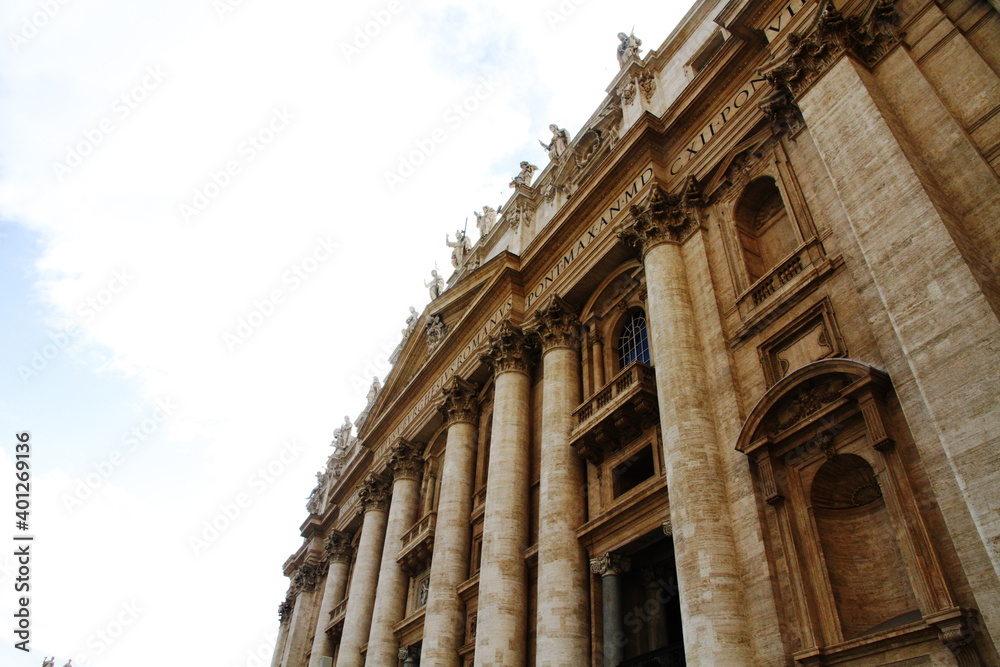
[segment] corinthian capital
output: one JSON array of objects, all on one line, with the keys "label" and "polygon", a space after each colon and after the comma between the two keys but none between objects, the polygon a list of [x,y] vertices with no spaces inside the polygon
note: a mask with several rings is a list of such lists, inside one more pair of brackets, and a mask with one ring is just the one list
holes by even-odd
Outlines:
[{"label": "corinthian capital", "polygon": [[591,572],[602,576],[623,574],[629,571],[631,567],[631,563],[629,558],[616,553],[608,552],[601,556],[590,560],[590,564]]},{"label": "corinthian capital", "polygon": [[320,573],[319,568],[311,564],[305,564],[300,567],[293,576],[292,583],[292,589],[297,593],[303,591],[311,591],[315,590]]},{"label": "corinthian capital", "polygon": [[545,351],[561,347],[570,347],[574,348],[578,345],[580,334],[580,323],[572,307],[559,297],[552,297],[545,306],[536,312],[531,329],[532,333],[538,336]]},{"label": "corinthian capital", "polygon": [[526,337],[520,328],[505,320],[500,326],[497,332],[490,336],[488,349],[482,356],[482,360],[491,366],[495,374],[510,371],[529,372],[531,367],[534,348],[532,341]]},{"label": "corinthian capital", "polygon": [[476,423],[479,411],[478,398],[478,385],[469,382],[456,375],[442,390],[445,399],[438,409],[448,425],[463,422],[472,424]]},{"label": "corinthian capital", "polygon": [[401,439],[391,449],[388,466],[395,479],[406,479],[419,480],[423,469],[424,463],[422,456],[422,447]]},{"label": "corinthian capital", "polygon": [[375,510],[384,511],[388,511],[390,496],[390,489],[388,483],[379,477],[373,474],[360,484],[358,488],[358,495],[364,512]]},{"label": "corinthian capital", "polygon": [[680,194],[669,194],[655,183],[650,192],[642,202],[631,206],[630,216],[618,233],[619,238],[628,245],[637,247],[644,253],[654,247],[663,243],[681,244],[699,227],[699,220],[697,209],[701,203],[699,183],[692,175],[686,182]]},{"label": "corinthian capital", "polygon": [[351,536],[347,533],[341,531],[333,530],[326,538],[324,546],[324,551],[328,558],[332,562],[336,562],[349,563],[352,554]]}]

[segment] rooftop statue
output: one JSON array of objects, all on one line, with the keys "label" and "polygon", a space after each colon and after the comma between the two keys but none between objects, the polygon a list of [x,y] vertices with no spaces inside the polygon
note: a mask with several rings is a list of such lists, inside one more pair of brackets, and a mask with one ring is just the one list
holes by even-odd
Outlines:
[{"label": "rooftop statue", "polygon": [[42,667],[54,667],[54,657],[51,657],[43,659]]},{"label": "rooftop statue", "polygon": [[516,176],[514,178],[510,184],[510,188],[514,188],[518,185],[530,186],[533,175],[533,173],[539,168],[526,161],[522,161],[520,164],[521,172]]},{"label": "rooftop statue", "polygon": [[475,212],[477,229],[478,227],[480,234],[480,238],[487,236],[496,222],[497,210],[487,205],[483,205],[483,213]]},{"label": "rooftop statue", "polygon": [[446,236],[446,243],[448,247],[452,249],[451,261],[453,266],[456,270],[461,268],[464,263],[467,256],[471,250],[471,242],[463,230],[456,230],[456,242],[451,242],[447,233]]},{"label": "rooftop statue", "polygon": [[415,329],[418,318],[419,320],[419,315],[413,306],[409,306],[409,314],[405,321],[406,326],[402,331],[403,338],[405,339],[409,337]]},{"label": "rooftop statue", "polygon": [[334,438],[333,445],[343,451],[347,450],[350,444],[351,432],[353,428],[353,424],[348,416],[345,416],[343,425],[334,431]]},{"label": "rooftop statue", "polygon": [[444,289],[445,285],[444,279],[439,275],[436,269],[431,270],[432,277],[431,282],[425,282],[425,287],[428,287],[431,300],[435,300],[440,296]]},{"label": "rooftop statue", "polygon": [[552,133],[552,138],[550,143],[546,144],[539,139],[539,142],[549,155],[550,159],[554,161],[558,160],[566,151],[569,143],[570,136],[567,130],[563,128],[559,128],[556,124],[550,124],[549,128]]},{"label": "rooftop statue", "polygon": [[381,384],[377,376],[373,377],[373,381],[371,386],[367,394],[367,400],[368,406],[371,406],[377,397],[381,389]]},{"label": "rooftop statue", "polygon": [[618,35],[620,43],[617,49],[617,55],[619,66],[623,69],[627,63],[634,58],[639,58],[639,52],[642,41],[633,34],[627,35],[621,31]]}]

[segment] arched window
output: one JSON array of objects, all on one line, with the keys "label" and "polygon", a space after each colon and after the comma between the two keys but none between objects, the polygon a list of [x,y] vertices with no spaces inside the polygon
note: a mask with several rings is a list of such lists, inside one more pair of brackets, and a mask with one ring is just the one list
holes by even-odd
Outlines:
[{"label": "arched window", "polygon": [[774,180],[768,176],[752,181],[746,188],[735,211],[738,235],[746,269],[751,283],[759,279],[796,249],[799,243],[779,190]]},{"label": "arched window", "polygon": [[649,364],[650,359],[647,328],[644,310],[638,309],[631,313],[623,328],[618,340],[618,350],[619,368],[623,369],[634,361],[638,361]]}]

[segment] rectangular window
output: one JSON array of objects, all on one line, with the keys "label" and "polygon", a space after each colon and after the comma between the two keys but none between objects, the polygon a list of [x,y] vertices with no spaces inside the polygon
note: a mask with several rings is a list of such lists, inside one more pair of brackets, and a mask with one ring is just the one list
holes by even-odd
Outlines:
[{"label": "rectangular window", "polygon": [[633,489],[646,480],[655,475],[655,465],[651,446],[648,445],[613,469],[613,496],[617,498]]}]

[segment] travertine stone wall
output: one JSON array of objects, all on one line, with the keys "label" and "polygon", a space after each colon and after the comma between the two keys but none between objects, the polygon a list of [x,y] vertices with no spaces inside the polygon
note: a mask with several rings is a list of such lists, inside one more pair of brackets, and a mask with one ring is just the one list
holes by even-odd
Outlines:
[{"label": "travertine stone wall", "polygon": [[883,115],[887,107],[871,74],[847,57],[834,65],[800,101],[801,110],[843,204],[848,225],[836,230],[850,240],[844,247],[890,375],[944,516],[957,547],[990,634],[1000,634],[1000,617],[987,610],[1000,609],[1000,514],[996,510],[996,489],[1000,487],[1000,404],[996,400],[997,379],[1000,375],[1000,356],[981,354],[982,350],[1000,350],[1000,325],[900,143],[899,126]]}]

